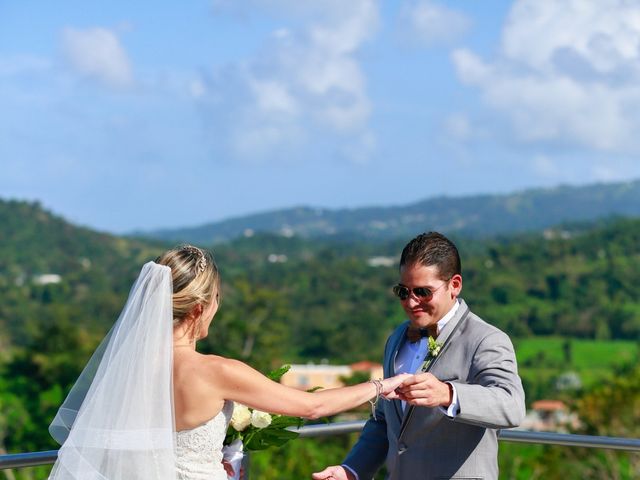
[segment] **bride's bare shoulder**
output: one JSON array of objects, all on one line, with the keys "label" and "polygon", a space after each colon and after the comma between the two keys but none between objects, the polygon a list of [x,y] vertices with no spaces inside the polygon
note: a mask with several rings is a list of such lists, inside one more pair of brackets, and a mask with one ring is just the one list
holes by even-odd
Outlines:
[{"label": "bride's bare shoulder", "polygon": [[234,370],[240,368],[249,368],[247,364],[239,360],[231,358],[215,355],[203,355],[205,363],[211,368],[217,368]]},{"label": "bride's bare shoulder", "polygon": [[190,352],[187,354],[179,354],[174,357],[174,384],[178,389],[185,388],[192,393],[195,391],[208,392],[213,388],[216,391],[225,384],[226,379],[233,377],[231,364],[235,361],[216,355],[201,354],[196,352]]},{"label": "bride's bare shoulder", "polygon": [[255,378],[256,372],[246,364],[238,360],[216,355],[206,354],[202,354],[195,352],[190,352],[187,354],[180,354],[174,357],[174,381],[193,385],[197,383],[202,383],[204,388],[214,387],[219,389],[231,385],[248,378]]},{"label": "bride's bare shoulder", "polygon": [[241,371],[249,367],[241,361],[221,356],[213,355],[201,355],[201,364],[203,371],[207,376],[208,378],[215,379],[224,379],[237,374]]}]

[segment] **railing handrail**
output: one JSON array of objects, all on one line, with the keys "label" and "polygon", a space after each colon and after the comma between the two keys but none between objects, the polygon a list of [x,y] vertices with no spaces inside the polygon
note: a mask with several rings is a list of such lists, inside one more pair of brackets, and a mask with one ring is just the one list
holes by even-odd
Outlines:
[{"label": "railing handrail", "polygon": [[[525,443],[583,447],[622,450],[636,452],[640,452],[640,439],[635,439],[618,437],[596,436],[508,429],[500,431],[499,438],[502,441]],[[19,468],[50,464],[54,463],[57,457],[58,450],[0,455],[0,470],[11,468]],[[291,428],[299,433],[301,438],[306,438],[336,435],[359,432],[363,427],[366,421],[354,421],[302,426],[300,429]]]},{"label": "railing handrail", "polygon": [[[640,452],[640,439],[635,439],[619,437],[595,436],[586,435],[511,429],[502,429],[499,434],[499,440],[512,442],[556,445],[563,446],[574,446],[578,447],[612,449]],[[314,437],[335,435],[358,432],[363,428],[365,421],[354,421],[327,424],[307,425],[297,430],[301,437]]]},{"label": "railing handrail", "polygon": [[53,464],[57,458],[58,450],[52,450],[50,451],[31,452],[25,453],[0,455],[0,470],[14,468],[30,467],[49,464]]}]

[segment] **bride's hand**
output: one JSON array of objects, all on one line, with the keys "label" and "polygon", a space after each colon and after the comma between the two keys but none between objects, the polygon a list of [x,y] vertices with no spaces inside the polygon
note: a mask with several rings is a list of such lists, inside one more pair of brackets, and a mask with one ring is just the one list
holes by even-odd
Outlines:
[{"label": "bride's hand", "polygon": [[227,474],[228,477],[233,477],[235,474],[235,472],[231,463],[225,460],[222,460],[222,464],[224,469]]},{"label": "bride's hand", "polygon": [[[222,460],[222,464],[225,471],[229,479],[230,478],[234,478],[235,472],[235,471],[231,463],[225,460]],[[241,466],[240,470],[239,479],[242,480],[244,479],[244,467]]]},{"label": "bride's hand", "polygon": [[382,396],[386,399],[390,400],[398,398],[398,394],[396,393],[396,389],[402,385],[404,381],[414,376],[406,373],[405,374],[401,374],[382,380]]}]

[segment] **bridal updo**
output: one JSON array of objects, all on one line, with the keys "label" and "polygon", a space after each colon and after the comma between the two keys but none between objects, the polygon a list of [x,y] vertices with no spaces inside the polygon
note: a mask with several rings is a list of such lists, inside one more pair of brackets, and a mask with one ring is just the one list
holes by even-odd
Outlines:
[{"label": "bridal updo", "polygon": [[[166,252],[156,259],[156,263],[170,267],[172,273],[173,293],[172,299],[173,303],[173,311],[174,327],[181,325],[186,319],[189,313],[199,304],[204,308],[208,307],[214,299],[219,299],[219,291],[220,283],[219,272],[211,254],[207,251],[191,245],[185,245]],[[198,330],[197,325],[193,325],[194,330]]]}]

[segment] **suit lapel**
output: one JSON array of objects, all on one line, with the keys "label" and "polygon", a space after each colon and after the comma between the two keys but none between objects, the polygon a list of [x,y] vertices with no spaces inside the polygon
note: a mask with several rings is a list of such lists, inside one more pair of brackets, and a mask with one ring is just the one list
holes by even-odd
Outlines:
[{"label": "suit lapel", "polygon": [[452,333],[457,329],[457,325],[468,310],[468,307],[463,299],[459,299],[459,305],[455,315],[444,327],[440,333],[437,338],[438,342],[443,344],[448,343],[448,340]]},{"label": "suit lapel", "polygon": [[[399,333],[393,340],[391,345],[390,354],[387,359],[388,362],[387,367],[387,371],[390,372],[390,376],[394,376],[396,374],[395,369],[395,365],[397,356],[400,348],[403,343],[406,336],[406,331],[410,322],[406,322],[404,325],[404,328],[399,329]],[[393,405],[397,415],[398,415],[398,420],[402,420],[403,413],[401,403],[399,400],[392,400]]]}]

